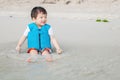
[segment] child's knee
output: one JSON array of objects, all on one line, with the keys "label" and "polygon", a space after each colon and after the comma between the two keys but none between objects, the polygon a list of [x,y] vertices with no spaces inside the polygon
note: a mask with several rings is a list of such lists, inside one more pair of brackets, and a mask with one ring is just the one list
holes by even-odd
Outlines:
[{"label": "child's knee", "polygon": [[31,50],[30,53],[37,54],[38,54],[38,51],[36,50]]},{"label": "child's knee", "polygon": [[35,48],[30,48],[28,51],[28,53],[33,54],[31,53],[38,54],[38,50],[34,49]]}]

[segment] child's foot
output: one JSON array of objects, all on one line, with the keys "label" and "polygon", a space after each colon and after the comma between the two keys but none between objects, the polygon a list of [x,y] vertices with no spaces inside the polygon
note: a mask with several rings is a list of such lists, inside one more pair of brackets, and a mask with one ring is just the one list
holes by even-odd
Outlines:
[{"label": "child's foot", "polygon": [[52,62],[53,60],[51,55],[49,54],[45,54],[41,55],[44,56],[45,60],[49,62]]},{"label": "child's foot", "polygon": [[51,58],[46,58],[46,61],[51,62],[54,60]]},{"label": "child's foot", "polygon": [[28,62],[32,62],[32,60],[30,56],[29,58],[24,61]]},{"label": "child's foot", "polygon": [[28,58],[27,57],[26,62],[30,62],[28,63],[32,62],[36,62],[37,60],[37,56],[32,56]]}]

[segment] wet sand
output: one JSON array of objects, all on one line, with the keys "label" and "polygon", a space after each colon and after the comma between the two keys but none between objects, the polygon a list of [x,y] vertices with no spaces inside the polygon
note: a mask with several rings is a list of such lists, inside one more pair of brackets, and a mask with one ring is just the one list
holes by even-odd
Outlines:
[{"label": "wet sand", "polygon": [[[23,46],[21,55],[15,52],[15,47],[17,43],[17,41],[21,35],[25,27],[24,26],[29,19],[28,20],[22,17],[14,17],[9,21],[9,17],[4,17],[5,21],[8,21],[9,24],[13,26],[8,26],[8,24],[2,23],[0,24],[4,25],[3,29],[1,32],[4,33],[4,30],[8,27],[10,27],[11,31],[7,29],[7,32],[3,35],[6,35],[6,37],[1,34],[2,35],[0,36],[5,38],[1,38],[0,51],[0,76],[1,80],[40,80],[38,79],[47,80],[74,80],[72,79],[79,80],[119,80],[120,78],[119,76],[120,72],[120,62],[119,64],[120,58],[120,44],[119,46],[120,40],[119,41],[120,37],[119,38],[120,30],[119,24],[120,20],[119,19],[111,20],[110,22],[106,23],[100,22],[102,23],[95,22],[95,20],[76,20],[68,19],[56,18],[58,19],[52,18],[53,19],[48,21],[48,23],[51,23],[55,31],[55,34],[60,44],[64,51],[62,55],[57,55],[54,51],[52,54],[54,61],[55,62],[46,62],[40,54],[37,62],[33,63],[28,63],[24,61],[29,55],[26,52],[27,48],[26,46],[26,42]],[[19,23],[17,21],[22,21],[23,19],[23,23]],[[19,24],[14,25],[15,22]],[[9,42],[7,41],[8,39],[9,37]]]}]

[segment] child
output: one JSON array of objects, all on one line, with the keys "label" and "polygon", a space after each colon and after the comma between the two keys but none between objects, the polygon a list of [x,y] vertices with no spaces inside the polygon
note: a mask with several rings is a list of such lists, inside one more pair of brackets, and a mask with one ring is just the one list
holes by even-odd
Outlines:
[{"label": "child", "polygon": [[32,23],[28,24],[28,25],[23,35],[20,39],[17,45],[16,49],[19,53],[21,48],[21,47],[24,42],[26,39],[27,37],[28,41],[28,52],[31,56],[25,61],[30,62],[34,61],[35,57],[34,59],[33,57],[37,56],[40,51],[42,55],[45,56],[46,61],[53,61],[51,54],[50,56],[51,48],[51,41],[56,49],[56,51],[58,54],[62,53],[62,50],[59,45],[57,41],[54,36],[53,31],[50,25],[46,23],[47,21],[47,11],[42,7],[34,7],[31,12],[31,17],[33,21]]}]

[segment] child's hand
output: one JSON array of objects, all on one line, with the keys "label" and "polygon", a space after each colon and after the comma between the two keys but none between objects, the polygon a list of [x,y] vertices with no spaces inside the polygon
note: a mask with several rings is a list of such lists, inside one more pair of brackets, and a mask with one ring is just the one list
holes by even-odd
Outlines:
[{"label": "child's hand", "polygon": [[60,54],[64,51],[62,49],[58,49],[55,51],[59,54]]},{"label": "child's hand", "polygon": [[17,46],[16,49],[18,53],[20,53],[21,47],[19,46]]}]

